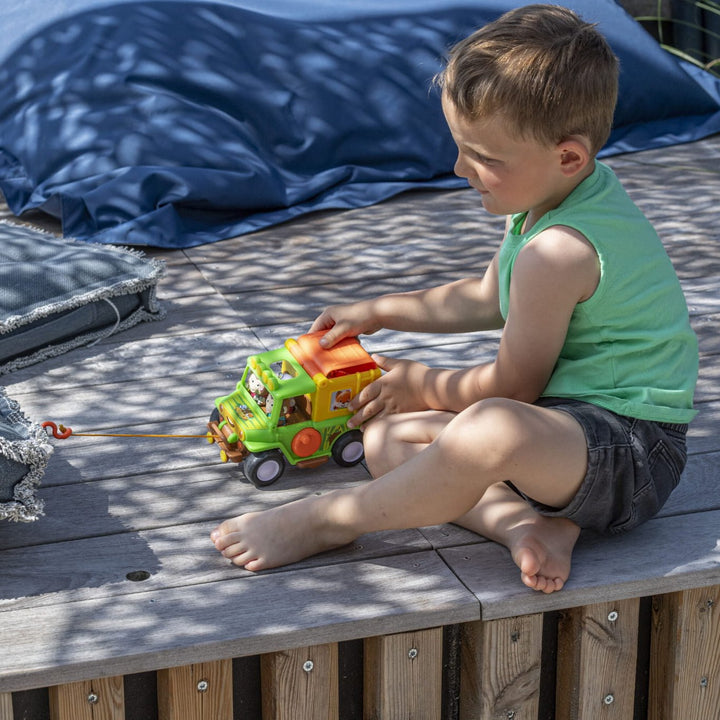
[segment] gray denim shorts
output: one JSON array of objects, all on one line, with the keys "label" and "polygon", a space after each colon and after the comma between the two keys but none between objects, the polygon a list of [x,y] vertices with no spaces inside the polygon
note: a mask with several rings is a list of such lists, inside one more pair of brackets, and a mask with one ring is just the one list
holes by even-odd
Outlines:
[{"label": "gray denim shorts", "polygon": [[563,411],[574,417],[584,429],[588,447],[588,463],[586,475],[576,495],[567,507],[561,509],[549,507],[524,496],[538,512],[544,515],[568,518],[581,527],[605,534],[619,534],[630,530],[651,518],[660,510],[678,483],[687,458],[685,438],[688,426],[684,424],[669,424],[635,419],[619,415],[593,404],[566,398],[541,398],[534,404]]}]

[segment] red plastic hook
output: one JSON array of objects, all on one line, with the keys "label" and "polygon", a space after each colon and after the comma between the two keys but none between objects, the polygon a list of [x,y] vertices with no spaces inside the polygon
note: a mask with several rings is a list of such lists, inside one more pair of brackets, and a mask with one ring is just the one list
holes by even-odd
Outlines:
[{"label": "red plastic hook", "polygon": [[51,421],[46,421],[42,423],[42,427],[47,429],[49,428],[53,437],[57,439],[65,439],[71,436],[73,432],[71,428],[67,428],[61,424],[58,426],[55,422]]}]

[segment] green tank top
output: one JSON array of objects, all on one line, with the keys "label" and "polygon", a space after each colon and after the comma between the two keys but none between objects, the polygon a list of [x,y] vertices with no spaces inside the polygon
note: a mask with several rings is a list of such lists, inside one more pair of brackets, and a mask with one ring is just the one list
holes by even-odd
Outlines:
[{"label": "green tank top", "polygon": [[698,369],[697,339],[689,323],[687,307],[679,281],[659,238],[649,222],[631,200],[610,168],[597,161],[595,170],[555,209],[547,213],[526,233],[521,232],[526,213],[514,215],[499,255],[500,309],[505,319],[508,312],[510,280],[515,259],[524,246],[548,227],[562,225],[578,230],[594,247],[600,260],[600,282],[592,297],[576,305],[558,361],[542,396],[573,398],[593,403],[625,416],[668,423],[687,423],[694,417],[693,398]]}]

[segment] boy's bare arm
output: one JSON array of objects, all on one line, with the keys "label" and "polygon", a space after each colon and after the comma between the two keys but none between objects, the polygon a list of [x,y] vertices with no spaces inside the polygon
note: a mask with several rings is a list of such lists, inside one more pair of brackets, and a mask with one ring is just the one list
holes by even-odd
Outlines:
[{"label": "boy's bare arm", "polygon": [[576,304],[592,296],[599,279],[599,262],[593,247],[578,233],[568,228],[556,227],[543,232],[522,250],[515,263],[510,290],[509,313],[496,359],[490,363],[462,370],[435,369],[410,361],[379,358],[381,366],[388,372],[353,399],[351,409],[357,411],[352,424],[357,425],[378,414],[429,409],[460,411],[482,398],[503,397],[532,402],[540,396],[550,377],[562,347],[572,313]]},{"label": "boy's bare arm", "polygon": [[[599,281],[599,261],[593,247],[577,232],[565,227],[554,227],[540,234],[520,252],[513,269],[508,315],[496,358],[493,363],[457,372],[456,378],[446,377],[444,381],[455,410],[474,395],[478,399],[485,397],[503,397],[532,402],[540,396],[550,378],[565,340],[569,323],[576,305],[592,296]],[[457,397],[452,396],[456,387]],[[430,383],[431,394],[434,383]]]},{"label": "boy's bare arm", "polygon": [[382,328],[396,330],[422,332],[462,332],[502,328],[503,320],[499,310],[497,263],[494,257],[482,278],[469,278],[423,290],[384,295],[371,300],[328,307],[314,322],[309,331],[327,330],[325,338],[328,347],[345,337],[371,334]]}]

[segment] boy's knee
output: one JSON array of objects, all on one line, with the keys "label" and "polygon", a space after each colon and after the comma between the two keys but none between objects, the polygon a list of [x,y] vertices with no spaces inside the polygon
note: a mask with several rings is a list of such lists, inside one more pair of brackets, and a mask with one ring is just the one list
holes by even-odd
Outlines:
[{"label": "boy's knee", "polygon": [[385,445],[388,441],[389,431],[388,424],[381,418],[375,418],[363,427],[363,442],[365,458],[368,464],[371,468],[377,466],[377,459],[382,457],[385,451]]},{"label": "boy's knee", "polygon": [[493,435],[497,433],[500,438],[505,438],[508,430],[515,429],[522,424],[522,416],[526,404],[519,401],[503,398],[487,398],[476,403],[468,408],[468,422],[481,426],[485,434]]},{"label": "boy's knee", "polygon": [[442,435],[442,444],[447,452],[466,456],[471,454],[481,457],[486,467],[498,467],[508,464],[522,439],[519,403],[503,398],[490,398],[475,403],[459,414]]},{"label": "boy's knee", "polygon": [[387,434],[386,422],[384,422],[382,418],[374,418],[363,426],[363,439],[365,447],[374,446]]}]

